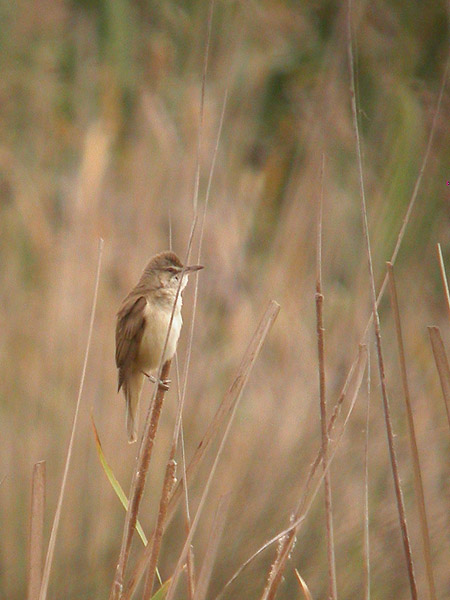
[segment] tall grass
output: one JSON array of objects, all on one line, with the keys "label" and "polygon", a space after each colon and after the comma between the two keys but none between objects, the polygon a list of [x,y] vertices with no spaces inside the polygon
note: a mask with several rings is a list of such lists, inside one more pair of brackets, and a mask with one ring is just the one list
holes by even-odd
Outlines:
[{"label": "tall grass", "polygon": [[[24,0],[0,5],[7,35],[0,37],[2,77],[0,111],[0,440],[0,598],[25,598],[32,465],[46,460],[45,544],[49,538],[69,440],[90,316],[97,238],[105,238],[95,326],[47,598],[107,598],[118,558],[124,513],[99,464],[89,421],[91,407],[107,459],[123,488],[128,491],[137,449],[126,443],[123,400],[115,393],[114,318],[121,299],[136,281],[150,254],[170,246],[182,256],[190,235],[197,165],[200,215],[203,207],[223,112],[223,98],[228,93],[203,234],[203,260],[183,414],[186,463],[190,462],[221,402],[269,298],[282,306],[248,381],[193,536],[190,573],[200,597],[215,599],[236,570],[268,540],[285,531],[321,444],[315,302],[316,224],[322,154],[327,157],[324,191],[322,274],[326,391],[330,409],[338,399],[371,312],[354,147],[345,36],[345,5],[215,2],[204,101],[201,143],[198,147],[198,125],[209,3],[81,2],[28,5]],[[411,197],[417,195],[398,254],[396,272],[408,382],[430,532],[431,558],[437,598],[445,598],[449,590],[448,422],[427,327],[438,326],[448,354],[448,315],[434,246],[440,241],[444,264],[449,265],[448,203],[450,107],[446,88],[439,114],[435,110],[448,49],[448,21],[444,3],[379,3],[354,5],[356,79],[375,290],[379,290]],[[330,432],[331,485],[338,598],[361,599],[364,586],[365,443],[366,407],[358,395],[343,434]],[[408,599],[409,591],[388,456],[380,393],[372,367],[368,484],[371,597]],[[393,312],[384,299],[379,306],[386,379],[419,598],[428,587],[417,508]],[[301,579],[314,598],[327,597],[327,551],[324,504],[317,496],[302,522],[276,598],[301,598]],[[175,392],[166,395],[139,517],[148,537],[154,529],[177,409]],[[256,556],[224,592],[222,598],[260,598],[275,554],[274,543]],[[163,581],[172,575],[188,536],[185,497],[165,529],[158,561]],[[188,478],[189,515],[194,519],[219,444],[212,437],[195,478]],[[183,372],[195,289],[185,290],[183,333],[178,354]],[[435,133],[419,188],[418,181],[434,116]],[[182,571],[175,598],[191,597]],[[129,556],[133,567],[143,551],[135,539]],[[182,448],[177,449],[178,479],[182,478]],[[149,403],[153,389],[143,391]]]}]

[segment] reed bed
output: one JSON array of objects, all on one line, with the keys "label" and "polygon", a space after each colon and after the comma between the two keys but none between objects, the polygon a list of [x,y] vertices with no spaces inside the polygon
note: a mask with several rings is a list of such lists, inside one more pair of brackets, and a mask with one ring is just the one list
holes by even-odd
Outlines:
[{"label": "reed bed", "polygon": [[[193,2],[135,3],[126,0],[107,3],[0,3],[9,35],[1,38],[0,249],[0,516],[0,599],[67,598],[153,597],[163,580],[167,599],[372,598],[446,598],[450,592],[449,495],[449,316],[446,274],[450,264],[448,227],[450,119],[448,83],[448,13],[440,3],[327,4]],[[138,448],[126,443],[123,398],[115,392],[114,329],[116,310],[152,253],[171,247],[183,258],[188,250],[207,267],[184,291],[184,325],[176,359],[171,366],[172,387],[163,397],[138,517],[149,542],[146,550],[134,531],[125,568],[113,587],[127,515],[100,464],[91,422],[92,414],[106,459],[126,494],[130,495]],[[146,382],[141,415],[146,416],[155,390]]]}]

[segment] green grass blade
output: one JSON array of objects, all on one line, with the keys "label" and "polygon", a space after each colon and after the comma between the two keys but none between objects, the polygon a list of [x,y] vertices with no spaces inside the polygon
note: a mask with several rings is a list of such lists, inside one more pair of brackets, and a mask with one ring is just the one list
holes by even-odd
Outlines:
[{"label": "green grass blade", "polygon": [[171,578],[170,578],[163,584],[162,584],[158,591],[153,595],[151,600],[164,600],[166,597]]},{"label": "green grass blade", "polygon": [[[98,456],[103,469],[112,487],[126,511],[128,507],[128,500],[120,484],[107,461],[102,449],[102,448],[97,429],[91,414],[91,419],[95,440]],[[147,538],[138,520],[136,524],[136,529],[145,547],[148,542]]]}]

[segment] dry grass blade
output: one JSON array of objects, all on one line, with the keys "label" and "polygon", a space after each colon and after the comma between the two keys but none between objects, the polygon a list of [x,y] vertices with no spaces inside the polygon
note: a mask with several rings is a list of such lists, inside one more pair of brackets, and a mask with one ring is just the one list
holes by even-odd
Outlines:
[{"label": "dry grass blade", "polygon": [[29,541],[28,589],[27,600],[38,600],[41,586],[42,570],[44,517],[45,507],[46,471],[46,464],[44,460],[35,464],[33,468],[32,479],[30,528]]},{"label": "dry grass blade", "polygon": [[434,356],[439,376],[446,409],[449,426],[450,428],[450,369],[445,349],[439,328],[435,326],[430,326],[428,328]]},{"label": "dry grass blade", "polygon": [[[191,546],[188,553],[186,574],[187,576],[189,600],[193,600],[195,592],[195,569],[193,548]],[[185,520],[186,534],[191,526],[191,520],[189,504],[189,497],[187,488],[185,486],[184,491],[184,498]],[[186,459],[184,435],[182,422],[181,421],[180,436],[182,467],[183,476],[186,480]]]},{"label": "dry grass blade", "polygon": [[297,569],[295,569],[295,574],[298,581],[301,589],[303,593],[305,600],[313,600],[312,594],[311,594],[307,585],[303,578],[301,576]]},{"label": "dry grass blade", "polygon": [[320,408],[322,447],[322,461],[324,472],[324,488],[327,541],[328,575],[329,598],[335,600],[337,596],[336,574],[332,510],[332,501],[330,472],[327,468],[328,458],[328,447],[329,441],[328,437],[327,416],[325,370],[324,335],[323,316],[323,306],[324,298],[322,288],[322,224],[323,202],[324,157],[322,157],[321,174],[321,190],[318,210],[317,241],[316,295],[316,306],[319,382],[320,394],[319,404]]},{"label": "dry grass blade", "polygon": [[263,343],[275,320],[278,314],[280,307],[275,301],[271,301],[250,343],[246,354],[248,360],[243,369],[239,371],[237,376],[230,389],[230,392],[235,387],[239,389],[238,395],[228,419],[228,422],[202,494],[197,511],[174,572],[167,596],[167,600],[173,600],[175,591],[178,581],[188,550],[197,527],[208,492],[226,441],[229,433],[242,391],[248,380],[252,367],[258,356]]},{"label": "dry grass blade", "polygon": [[422,477],[412,409],[407,375],[406,364],[401,323],[397,292],[392,263],[387,263],[392,306],[395,322],[402,378],[409,431],[410,444],[413,463],[415,490],[418,503],[424,556],[428,585],[429,600],[436,600],[436,593],[432,565],[429,530],[425,505],[425,501]]},{"label": "dry grass blade", "polygon": [[50,537],[43,574],[39,600],[46,600],[50,574],[54,553],[56,537],[58,530],[69,467],[72,455],[74,440],[84,384],[88,358],[90,348],[97,301],[103,246],[103,239],[99,239],[98,249],[97,268],[96,272],[94,292],[86,347],[75,412],[71,433],[67,454],[61,487]]},{"label": "dry grass blade", "polygon": [[447,310],[450,318],[450,296],[444,263],[442,253],[441,246],[438,242],[437,247],[438,255],[441,277],[444,289],[446,300]]},{"label": "dry grass blade", "polygon": [[364,537],[363,541],[364,545],[363,558],[364,590],[364,600],[370,600],[370,546],[369,523],[369,434],[370,412],[371,386],[370,353],[368,342],[367,346],[368,350],[367,371],[367,399],[366,422],[364,458]]},{"label": "dry grass blade", "polygon": [[220,498],[205,551],[205,558],[200,572],[195,595],[193,600],[205,600],[207,591],[211,577],[215,559],[224,528],[231,497],[228,493]]},{"label": "dry grass blade", "polygon": [[357,100],[356,96],[352,40],[351,13],[351,1],[349,0],[348,21],[348,50],[350,77],[350,90],[354,132],[355,136],[359,178],[362,222],[363,232],[366,248],[369,276],[369,282],[372,304],[372,313],[375,332],[377,355],[387,437],[396,496],[398,513],[411,594],[412,599],[417,600],[417,588],[414,573],[413,562],[407,527],[406,516],[398,469],[390,411],[386,385],[384,362],[382,350],[380,324],[378,312],[369,232],[365,194],[361,146],[358,121]]}]

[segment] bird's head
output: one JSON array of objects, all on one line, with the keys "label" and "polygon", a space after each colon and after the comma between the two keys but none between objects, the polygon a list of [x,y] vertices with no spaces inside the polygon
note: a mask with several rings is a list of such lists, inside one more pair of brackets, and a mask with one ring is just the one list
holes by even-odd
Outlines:
[{"label": "bird's head", "polygon": [[166,251],[156,255],[150,260],[144,271],[141,281],[150,284],[152,287],[166,290],[175,294],[180,284],[181,277],[183,278],[181,285],[181,292],[187,284],[188,275],[203,268],[201,265],[196,265],[183,267],[182,263],[176,254],[170,251]]}]

